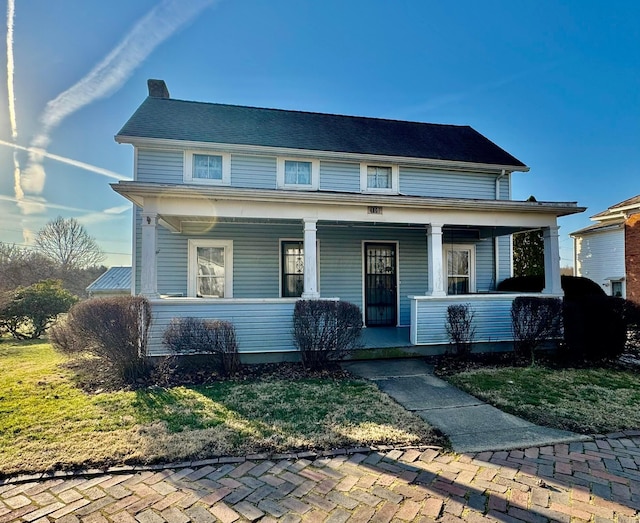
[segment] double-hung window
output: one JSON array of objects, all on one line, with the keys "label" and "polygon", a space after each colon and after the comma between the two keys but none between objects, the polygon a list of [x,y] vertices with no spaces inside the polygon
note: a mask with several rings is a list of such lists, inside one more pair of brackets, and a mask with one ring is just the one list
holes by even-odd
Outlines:
[{"label": "double-hung window", "polygon": [[225,153],[208,153],[197,151],[186,151],[185,158],[184,181],[188,183],[197,183],[217,185],[228,185],[230,182],[230,155]]},{"label": "double-hung window", "polygon": [[229,298],[233,296],[233,242],[228,240],[189,240],[189,254],[188,295],[192,297],[211,298]]},{"label": "double-hung window", "polygon": [[319,186],[319,161],[313,160],[290,158],[278,158],[277,165],[277,182],[279,188],[288,188],[302,190],[317,190]]},{"label": "double-hung window", "polygon": [[361,192],[387,193],[393,194],[398,192],[398,174],[399,170],[397,165],[360,164],[360,172]]},{"label": "double-hung window", "polygon": [[467,245],[450,245],[445,246],[444,259],[446,271],[446,281],[447,295],[469,294],[475,291],[474,265],[475,261],[474,250],[473,246]]}]

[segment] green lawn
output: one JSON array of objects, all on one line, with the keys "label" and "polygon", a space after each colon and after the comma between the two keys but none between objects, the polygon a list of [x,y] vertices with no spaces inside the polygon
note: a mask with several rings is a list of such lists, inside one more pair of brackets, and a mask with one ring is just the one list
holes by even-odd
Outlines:
[{"label": "green lawn", "polygon": [[603,433],[640,428],[640,372],[603,368],[577,369],[559,369],[534,366],[522,368],[517,367],[491,368],[463,372],[447,377],[451,382],[472,394],[506,411],[523,417],[535,423],[585,433]]},{"label": "green lawn", "polygon": [[324,449],[380,443],[395,444],[444,443],[428,425],[396,404],[373,385],[361,380],[334,380],[326,379],[228,381],[200,387],[147,388],[142,390],[87,394],[75,386],[71,371],[61,365],[67,360],[46,343],[0,342],[0,475],[63,468],[200,459],[220,455],[304,449]]}]

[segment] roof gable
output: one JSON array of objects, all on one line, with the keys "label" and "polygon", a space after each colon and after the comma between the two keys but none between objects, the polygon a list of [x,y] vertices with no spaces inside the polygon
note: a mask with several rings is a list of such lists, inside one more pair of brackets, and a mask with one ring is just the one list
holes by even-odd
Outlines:
[{"label": "roof gable", "polygon": [[116,136],[120,138],[149,138],[235,145],[249,145],[315,151],[322,151],[441,160],[512,167],[516,170],[528,170],[524,164],[469,126],[446,125],[352,116],[186,101],[150,96],[144,101]]}]

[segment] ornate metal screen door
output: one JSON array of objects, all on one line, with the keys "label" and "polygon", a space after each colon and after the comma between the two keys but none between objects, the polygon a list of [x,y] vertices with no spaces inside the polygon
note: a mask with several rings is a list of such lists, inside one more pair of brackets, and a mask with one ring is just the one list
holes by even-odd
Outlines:
[{"label": "ornate metal screen door", "polygon": [[365,321],[367,326],[397,326],[397,291],[396,268],[396,244],[365,243]]}]

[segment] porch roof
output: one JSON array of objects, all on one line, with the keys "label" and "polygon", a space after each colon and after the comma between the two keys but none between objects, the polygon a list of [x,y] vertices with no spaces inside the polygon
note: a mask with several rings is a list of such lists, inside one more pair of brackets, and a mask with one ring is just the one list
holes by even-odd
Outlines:
[{"label": "porch roof", "polygon": [[[379,206],[402,209],[454,211],[467,212],[518,213],[561,217],[582,212],[587,208],[578,206],[576,202],[551,202],[456,198],[395,195],[345,193],[322,191],[293,191],[262,189],[253,189],[213,186],[160,184],[151,182],[122,181],[110,185],[114,190],[141,208],[145,208],[145,199],[167,201],[171,199],[177,200],[223,202],[221,201],[286,204],[298,204],[320,206],[353,206],[364,207]],[[375,221],[375,215],[368,218]]]}]

